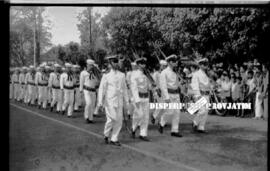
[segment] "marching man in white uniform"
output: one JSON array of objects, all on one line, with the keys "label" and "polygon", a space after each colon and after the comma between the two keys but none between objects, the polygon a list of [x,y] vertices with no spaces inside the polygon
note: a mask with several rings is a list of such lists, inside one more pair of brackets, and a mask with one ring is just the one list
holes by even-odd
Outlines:
[{"label": "marching man in white uniform", "polygon": [[30,68],[26,67],[26,71],[27,70],[25,74],[25,80],[24,78],[25,88],[24,99],[24,103],[26,103],[27,105],[29,97],[29,93],[28,89],[29,89],[28,79],[30,75]]},{"label": "marching man in white uniform", "polygon": [[58,64],[54,64],[54,72],[51,73],[49,79],[49,83],[48,87],[52,89],[52,101],[50,106],[51,108],[51,113],[56,103],[56,113],[60,113],[62,110],[62,90],[60,88],[60,76],[61,66]]},{"label": "marching man in white uniform", "polygon": [[20,90],[19,94],[20,92],[19,101],[23,102],[24,98],[25,90],[26,85],[25,87],[25,81],[26,67],[22,67],[21,72],[19,75],[19,82],[20,88],[19,92]]},{"label": "marching man in white uniform", "polygon": [[82,99],[80,98],[82,98],[81,93],[79,88],[80,86],[80,66],[78,65],[73,65],[73,69],[75,81],[74,89],[75,97],[74,112],[77,112],[79,109],[79,107],[81,104]]},{"label": "marching man in white uniform", "polygon": [[19,98],[19,69],[17,68],[15,68],[15,70],[13,74],[12,73],[11,83],[12,81],[13,93],[13,98],[14,100],[18,100]]},{"label": "marching man in white uniform", "polygon": [[81,75],[80,80],[80,91],[84,93],[85,102],[84,117],[86,121],[86,123],[93,123],[93,115],[95,108],[96,94],[97,78],[94,74],[92,68],[94,64],[94,61],[91,59],[89,59],[85,62],[87,62],[87,70],[85,71],[81,71],[84,72],[79,75]]},{"label": "marching man in white uniform", "polygon": [[106,58],[109,60],[109,64],[111,68],[110,72],[107,73],[103,75],[101,81],[99,89],[98,106],[101,107],[102,105],[105,107],[107,122],[106,120],[104,132],[105,138],[105,143],[109,144],[109,137],[111,133],[110,143],[113,145],[119,146],[121,145],[119,141],[118,140],[118,136],[120,131],[122,127],[123,117],[123,108],[125,111],[128,104],[128,97],[126,84],[125,77],[124,73],[121,72],[117,70],[118,68],[118,61],[117,56],[111,56]]},{"label": "marching man in white uniform", "polygon": [[37,76],[36,81],[36,85],[40,86],[38,88],[39,99],[38,102],[39,108],[41,108],[41,105],[43,109],[46,109],[48,97],[47,98],[48,94],[48,86],[47,88],[48,84],[48,77],[45,71],[45,66],[46,68],[45,64],[42,64],[40,68],[41,70],[41,71]]},{"label": "marching man in white uniform", "polygon": [[[153,75],[153,78],[156,84],[157,88],[161,89],[160,88],[160,74],[167,66],[167,62],[164,60],[160,60],[160,66],[159,70],[156,70]],[[155,110],[152,115],[151,120],[152,124],[155,124],[156,120],[159,116],[161,116],[163,110],[161,109],[155,109]],[[158,96],[158,99],[155,100],[158,102],[162,102],[162,96],[160,99]]]},{"label": "marching man in white uniform", "polygon": [[149,118],[149,99],[150,83],[147,77],[144,73],[143,71],[145,68],[146,62],[146,58],[141,58],[136,60],[136,63],[138,67],[138,71],[134,73],[131,77],[131,85],[130,85],[133,97],[134,98],[135,108],[133,115],[132,126],[132,138],[135,138],[135,135],[137,127],[139,126],[140,130],[140,134],[139,138],[144,141],[150,141],[147,137],[148,126]]},{"label": "marching man in white uniform", "polygon": [[[176,55],[171,55],[166,58],[167,64],[168,62],[168,67],[161,72],[160,77],[160,86],[163,98],[164,98],[165,103],[180,103],[179,90],[179,82],[177,74],[172,70],[177,66],[177,60]],[[159,125],[159,132],[163,134],[163,129],[166,123],[170,120],[171,122],[171,136],[179,137],[183,137],[182,136],[179,132],[180,109],[166,109],[161,117]]]},{"label": "marching man in white uniform", "polygon": [[134,103],[134,99],[132,95],[131,86],[131,78],[137,70],[137,67],[136,62],[132,62],[131,64],[132,70],[127,72],[126,76],[126,80],[128,91],[129,98],[130,100],[129,102],[127,114],[128,114],[128,115],[130,119],[133,114],[135,108]]},{"label": "marching man in white uniform", "polygon": [[35,101],[35,95],[36,97],[35,91],[36,93],[35,88],[35,79],[34,66],[31,65],[29,68],[30,68],[30,72],[28,73],[26,77],[26,81],[28,85],[27,89],[28,93],[28,97],[27,100],[28,105],[34,105]]},{"label": "marching man in white uniform", "polygon": [[[192,73],[191,85],[192,91],[194,95],[194,99],[197,100],[201,97],[207,98],[206,99],[208,104],[209,102],[210,82],[208,77],[205,72],[206,67],[207,69],[207,65],[208,61],[207,58],[204,58],[198,61],[199,66],[200,64],[200,69]],[[201,133],[205,133],[205,126],[208,115],[208,109],[206,105],[201,108],[200,108],[195,117],[193,121],[193,130],[196,132]]]},{"label": "marching man in white uniform", "polygon": [[62,107],[62,113],[64,116],[66,108],[68,108],[67,116],[70,117],[71,117],[73,112],[74,98],[74,90],[75,80],[71,70],[72,65],[68,63],[65,64],[66,70],[66,72],[62,74],[62,79],[60,79],[60,87],[64,92],[64,103]]}]

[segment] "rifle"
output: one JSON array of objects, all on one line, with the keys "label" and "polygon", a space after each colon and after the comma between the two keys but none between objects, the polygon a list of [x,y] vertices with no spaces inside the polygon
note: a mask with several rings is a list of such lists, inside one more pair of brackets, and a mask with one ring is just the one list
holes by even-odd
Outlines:
[{"label": "rifle", "polygon": [[[148,69],[144,68],[143,71],[143,72],[146,76],[150,82],[152,86],[153,87],[155,92],[156,92],[159,97],[161,97],[161,90],[157,88],[157,86],[155,82]],[[138,55],[132,50],[133,54],[133,56],[137,59],[138,59]]]}]

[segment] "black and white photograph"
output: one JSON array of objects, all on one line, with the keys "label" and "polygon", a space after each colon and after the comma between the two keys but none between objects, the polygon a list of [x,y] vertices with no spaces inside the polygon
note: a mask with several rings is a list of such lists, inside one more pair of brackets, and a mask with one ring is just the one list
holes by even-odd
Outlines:
[{"label": "black and white photograph", "polygon": [[190,2],[173,0],[168,2],[159,0],[133,1],[79,1],[11,0],[5,2],[9,12],[9,57],[9,171],[266,171],[268,167],[268,106],[270,39],[270,14],[269,1],[194,1]]}]

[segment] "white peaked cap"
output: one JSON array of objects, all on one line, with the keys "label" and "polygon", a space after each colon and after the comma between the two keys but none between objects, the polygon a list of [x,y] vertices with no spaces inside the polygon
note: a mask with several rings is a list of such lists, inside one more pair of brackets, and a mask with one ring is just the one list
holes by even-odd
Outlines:
[{"label": "white peaked cap", "polygon": [[71,67],[73,66],[69,63],[65,63],[65,67]]},{"label": "white peaked cap", "polygon": [[56,63],[55,65],[54,63],[54,67],[62,67],[60,65]]},{"label": "white peaked cap", "polygon": [[174,54],[171,55],[167,57],[166,56],[166,60],[168,60],[172,58],[176,58],[178,57]]},{"label": "white peaked cap", "polygon": [[167,62],[164,60],[160,60],[160,65],[167,65]]},{"label": "white peaked cap", "polygon": [[87,59],[86,63],[90,65],[94,65],[95,63],[95,61],[91,59]]},{"label": "white peaked cap", "polygon": [[132,62],[131,64],[132,66],[136,66],[137,65],[136,62]]}]

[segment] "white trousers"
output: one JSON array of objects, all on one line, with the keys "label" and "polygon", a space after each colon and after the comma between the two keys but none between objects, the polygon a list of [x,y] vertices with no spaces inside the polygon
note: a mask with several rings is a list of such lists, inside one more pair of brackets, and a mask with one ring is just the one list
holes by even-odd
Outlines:
[{"label": "white trousers", "polygon": [[62,109],[62,100],[63,102],[62,95],[62,91],[63,90],[59,89],[52,88],[52,98],[51,107],[54,107],[55,104],[57,104],[57,108],[56,111],[61,111]]},{"label": "white trousers", "polygon": [[258,118],[262,117],[263,113],[264,115],[263,108],[263,99],[259,99],[259,97],[261,94],[261,92],[257,92],[256,94],[255,105],[255,117],[260,117]]},{"label": "white trousers", "polygon": [[19,98],[19,100],[24,100],[25,90],[25,85],[21,85],[20,83],[20,90],[19,95],[20,93]]},{"label": "white trousers", "polygon": [[31,104],[34,104],[36,97],[35,99],[36,95],[36,87],[33,85],[28,85],[27,89],[28,87],[28,94],[27,92],[28,96],[27,99],[27,103],[31,102]]},{"label": "white trousers", "polygon": [[[179,127],[180,115],[181,113],[179,109],[166,109],[168,110],[164,110],[164,112],[161,117],[160,120],[160,125],[164,127],[167,122],[170,122],[171,124],[171,132],[178,133],[179,131]],[[170,98],[170,102],[173,103],[180,103],[180,99],[178,94],[169,94]]]},{"label": "white trousers", "polygon": [[15,83],[13,89],[14,87],[14,96],[13,96],[15,100],[19,100],[20,94],[20,84]]},{"label": "white trousers", "polygon": [[[106,117],[107,119],[105,124],[104,133],[105,136],[108,137],[110,136],[110,132],[111,134],[111,141],[115,142],[118,141],[118,137],[121,129],[122,128],[123,116],[123,108],[122,106],[116,107],[110,106],[106,106],[105,109],[106,113]],[[116,116],[116,119],[111,118],[110,115]]]},{"label": "white trousers", "polygon": [[46,86],[38,86],[38,104],[43,106],[41,107],[45,109],[47,105],[48,95],[48,87]]},{"label": "white trousers", "polygon": [[147,136],[148,125],[149,121],[149,99],[143,99],[143,101],[141,102],[139,102],[138,109],[135,105],[135,109],[132,118],[133,118],[132,123],[132,128],[134,132],[138,125],[139,127],[140,125],[140,135],[143,136]]},{"label": "white trousers", "polygon": [[74,89],[70,90],[71,89],[64,89],[64,102],[62,108],[63,111],[65,111],[68,106],[68,109],[67,116],[71,116],[73,112],[74,95]]},{"label": "white trousers", "polygon": [[[157,118],[162,116],[162,113],[165,111],[162,109],[154,109],[153,116],[156,120]],[[164,102],[161,98],[157,98],[156,101],[158,103],[164,103]]]},{"label": "white trousers", "polygon": [[85,119],[89,118],[87,119],[92,120],[93,120],[93,115],[95,108],[96,97],[96,93],[92,91],[84,90],[83,89],[85,101],[86,105],[85,103],[84,116]]},{"label": "white trousers", "polygon": [[81,103],[82,99],[81,92],[80,93],[79,88],[75,88],[75,99],[74,110],[78,110],[80,105],[81,105],[82,101]]},{"label": "white trousers", "polygon": [[9,98],[12,99],[13,98],[14,88],[13,84],[10,83],[9,92]]},{"label": "white trousers", "polygon": [[[208,114],[209,110],[206,105],[204,106],[198,110],[197,114],[196,115],[193,120],[193,123],[198,126],[198,130],[205,130],[205,126],[208,116]],[[208,104],[209,102],[209,96],[204,95],[203,97],[206,98]],[[194,97],[196,98],[199,96],[195,97],[197,96]]]}]

